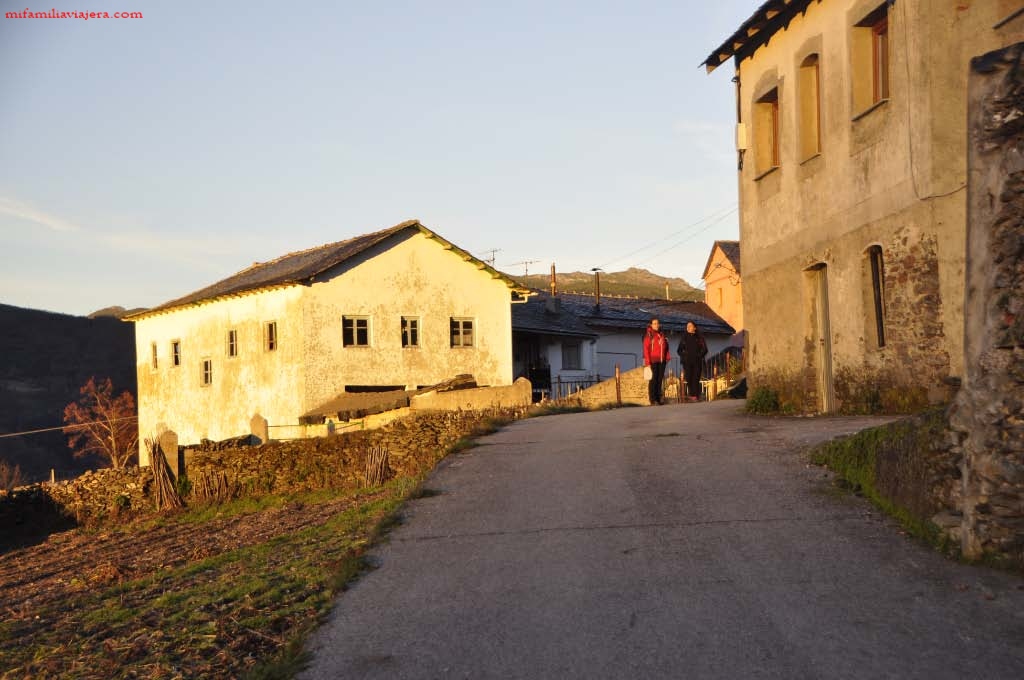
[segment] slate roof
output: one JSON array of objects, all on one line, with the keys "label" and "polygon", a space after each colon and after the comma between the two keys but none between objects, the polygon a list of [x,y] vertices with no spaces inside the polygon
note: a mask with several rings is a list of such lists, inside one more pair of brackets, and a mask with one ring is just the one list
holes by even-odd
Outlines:
[{"label": "slate roof", "polygon": [[767,43],[775,33],[788,27],[791,20],[810,5],[811,0],[766,0],[739,28],[708,56],[702,64],[709,73],[730,58],[735,58],[737,64],[745,58],[753,54],[757,48]]},{"label": "slate roof", "polygon": [[[576,294],[559,294],[562,310],[570,312],[592,331],[597,328],[645,329],[652,317],[657,317],[665,330],[684,330],[687,323],[693,321],[704,333],[732,335],[735,330],[703,302],[685,301],[675,301],[660,299],[602,297],[599,305],[595,305],[595,296]],[[539,293],[536,298],[543,299],[549,294]],[[512,330],[517,330],[514,320]]]},{"label": "slate roof", "polygon": [[736,274],[739,275],[741,271],[740,256],[740,242],[729,240],[716,240],[713,245],[701,278],[707,279],[714,255],[716,247],[720,248],[728,261],[730,262]]},{"label": "slate roof", "polygon": [[577,315],[559,303],[557,306],[548,304],[550,294],[538,291],[524,303],[512,305],[512,329],[516,332],[529,332],[549,335],[594,338],[598,336]]},{"label": "slate roof", "polygon": [[137,320],[158,313],[219,298],[273,288],[294,285],[310,285],[319,276],[338,265],[407,230],[416,231],[438,241],[444,246],[506,284],[512,291],[525,292],[523,288],[509,277],[455,246],[424,226],[417,220],[408,220],[387,229],[285,255],[268,262],[257,263],[223,280],[179,298],[164,303],[155,307],[125,316],[126,320]]}]

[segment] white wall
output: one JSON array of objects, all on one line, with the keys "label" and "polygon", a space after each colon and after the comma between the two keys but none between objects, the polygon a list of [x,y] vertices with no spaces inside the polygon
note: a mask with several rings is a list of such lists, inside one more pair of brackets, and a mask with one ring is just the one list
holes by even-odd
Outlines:
[{"label": "white wall", "polygon": [[[415,232],[389,248],[343,265],[332,279],[311,285],[303,301],[303,319],[307,330],[303,354],[309,367],[302,407],[307,410],[344,391],[346,385],[393,385],[411,387],[434,384],[462,373],[472,374],[481,386],[512,384],[511,293],[507,285],[435,240]],[[343,347],[342,317],[347,315],[370,316],[370,347]],[[450,317],[466,317],[474,319],[474,346],[464,348],[450,346]],[[402,348],[401,316],[418,316],[420,323],[419,348]]]},{"label": "white wall", "polygon": [[[175,430],[182,444],[196,443],[203,438],[217,440],[249,433],[251,416],[258,412],[273,425],[295,423],[301,413],[297,408],[303,391],[302,351],[303,345],[300,299],[303,288],[295,286],[206,303],[144,318],[135,322],[140,446],[140,464],[148,464],[148,454],[142,441],[167,429]],[[264,323],[277,321],[278,345],[275,351],[265,350]],[[228,357],[227,335],[232,328],[238,332],[238,356]],[[212,361],[212,383],[207,386],[201,384],[203,358]],[[172,340],[181,340],[181,365],[172,366],[171,345]],[[151,366],[151,345],[157,343],[158,361],[156,369]]]}]

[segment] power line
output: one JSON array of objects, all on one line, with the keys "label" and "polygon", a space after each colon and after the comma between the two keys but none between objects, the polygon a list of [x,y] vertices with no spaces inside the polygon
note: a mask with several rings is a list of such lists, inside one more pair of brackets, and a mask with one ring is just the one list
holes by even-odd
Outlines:
[{"label": "power line", "polygon": [[58,427],[54,427],[32,430],[28,431],[0,434],[0,438],[5,438],[54,431],[62,431],[90,426],[90,425],[101,424],[126,420],[136,420],[137,416],[126,417],[111,419]]},{"label": "power line", "polygon": [[733,214],[738,211],[738,207],[734,207],[726,213],[717,218],[716,220],[705,227],[692,233],[668,247],[656,253],[650,257],[637,263],[638,264],[644,264],[683,244],[698,235],[712,228]]},{"label": "power line", "polygon": [[[705,222],[710,219],[718,219],[729,215],[729,214],[738,210],[738,206],[728,206],[725,208],[721,208],[682,228],[666,236],[655,240],[631,252],[618,257],[601,266],[603,268],[608,267],[610,264],[624,260],[645,250],[677,236],[682,233]],[[722,213],[723,209],[727,212]]]}]

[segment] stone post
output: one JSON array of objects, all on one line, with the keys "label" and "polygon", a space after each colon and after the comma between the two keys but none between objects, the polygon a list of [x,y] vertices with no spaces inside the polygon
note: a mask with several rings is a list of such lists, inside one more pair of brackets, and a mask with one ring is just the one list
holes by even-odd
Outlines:
[{"label": "stone post", "polygon": [[158,446],[171,472],[177,480],[185,471],[182,458],[179,454],[178,437],[175,432],[166,429],[159,437],[157,441]]},{"label": "stone post", "polygon": [[268,421],[257,413],[253,415],[250,421],[250,431],[254,440],[252,444],[259,445],[269,442],[269,430]]}]

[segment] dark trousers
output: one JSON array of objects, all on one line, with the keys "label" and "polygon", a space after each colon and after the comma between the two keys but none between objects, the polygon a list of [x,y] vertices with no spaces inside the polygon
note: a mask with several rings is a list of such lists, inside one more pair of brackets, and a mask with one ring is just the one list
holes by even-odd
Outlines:
[{"label": "dark trousers", "polygon": [[703,362],[700,359],[695,361],[686,361],[684,367],[684,373],[688,396],[700,398],[701,394],[701,387],[700,382],[702,375]]},{"label": "dark trousers", "polygon": [[649,365],[652,371],[652,377],[648,385],[649,400],[651,404],[656,404],[662,402],[662,392],[665,367],[665,363],[659,362],[653,362]]}]

